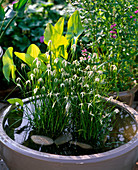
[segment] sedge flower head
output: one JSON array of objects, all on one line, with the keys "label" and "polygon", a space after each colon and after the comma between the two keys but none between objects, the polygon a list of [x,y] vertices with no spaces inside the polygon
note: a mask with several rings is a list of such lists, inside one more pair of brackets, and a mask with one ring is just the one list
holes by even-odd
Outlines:
[{"label": "sedge flower head", "polygon": [[21,86],[18,82],[17,85],[17,86],[21,88]]},{"label": "sedge flower head", "polygon": [[20,82],[21,80],[21,78],[19,76],[16,80],[16,82]]},{"label": "sedge flower head", "polygon": [[31,84],[31,82],[32,81],[28,80],[26,81],[26,85],[29,84]]},{"label": "sedge flower head", "polygon": [[22,63],[21,65],[21,69],[24,68],[25,68],[26,64]]},{"label": "sedge flower head", "polygon": [[36,94],[38,90],[38,88],[35,88],[34,90],[34,94]]},{"label": "sedge flower head", "polygon": [[119,109],[115,109],[114,111],[115,113],[119,113]]},{"label": "sedge flower head", "polygon": [[33,80],[34,74],[32,74],[30,75],[32,82]]},{"label": "sedge flower head", "polygon": [[95,81],[98,82],[101,80],[99,78],[95,78]]}]

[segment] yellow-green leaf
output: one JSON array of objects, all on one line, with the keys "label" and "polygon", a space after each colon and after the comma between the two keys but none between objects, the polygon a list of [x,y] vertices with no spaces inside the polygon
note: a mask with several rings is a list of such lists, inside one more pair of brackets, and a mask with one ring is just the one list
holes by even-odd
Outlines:
[{"label": "yellow-green leaf", "polygon": [[13,104],[19,103],[23,108],[23,101],[21,99],[17,98],[12,98],[7,100],[10,104],[15,105]]},{"label": "yellow-green leaf", "polygon": [[64,18],[62,16],[55,25],[55,28],[60,35],[64,34],[63,33],[64,27]]},{"label": "yellow-green leaf", "polygon": [[23,53],[15,52],[14,53],[15,55],[23,61],[29,66],[31,67],[33,63],[34,59],[31,55]]},{"label": "yellow-green leaf", "polygon": [[68,24],[66,38],[70,40],[73,38],[75,38],[75,44],[77,44],[77,40],[78,38],[82,33],[84,29],[81,22],[80,16],[78,11],[75,11],[70,18],[68,22]]},{"label": "yellow-green leaf", "polygon": [[28,48],[27,50],[27,54],[28,54],[34,58],[37,58],[39,54],[41,54],[40,50],[35,44],[31,44]]},{"label": "yellow-green leaf", "polygon": [[9,82],[10,80],[10,72],[13,80],[14,81],[15,81],[16,75],[15,76],[16,66],[14,65],[13,58],[13,48],[11,47],[9,47],[6,51],[4,55],[3,56],[3,73],[5,77]]}]

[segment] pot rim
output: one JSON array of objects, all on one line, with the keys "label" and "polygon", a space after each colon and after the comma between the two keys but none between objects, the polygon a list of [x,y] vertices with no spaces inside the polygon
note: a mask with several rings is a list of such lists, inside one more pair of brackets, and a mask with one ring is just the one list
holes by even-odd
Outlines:
[{"label": "pot rim", "polygon": [[[25,155],[29,157],[33,157],[33,158],[47,161],[65,163],[74,163],[79,164],[96,162],[105,161],[119,156],[124,155],[132,150],[133,150],[138,147],[138,130],[135,136],[127,143],[117,148],[101,153],[89,155],[71,156],[58,155],[54,154],[47,153],[41,152],[31,149],[16,142],[9,137],[5,132],[3,128],[3,122],[5,117],[8,113],[12,106],[10,104],[0,115],[0,145],[4,145],[10,149],[15,151],[23,155]],[[134,115],[137,126],[138,128],[138,112],[134,110],[134,109],[123,103],[113,99],[111,99],[104,97],[104,99],[112,103],[117,104],[117,106],[121,108],[123,107],[130,115]],[[25,99],[23,99],[23,102],[25,102],[29,101],[29,98]]]}]

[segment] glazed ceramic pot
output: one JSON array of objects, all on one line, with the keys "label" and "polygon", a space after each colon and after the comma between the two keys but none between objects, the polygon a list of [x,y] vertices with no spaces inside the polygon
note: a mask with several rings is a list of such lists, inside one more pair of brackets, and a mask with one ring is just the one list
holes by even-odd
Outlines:
[{"label": "glazed ceramic pot", "polygon": [[135,85],[131,90],[125,91],[124,91],[117,93],[116,92],[112,94],[109,95],[114,97],[112,98],[117,98],[121,101],[129,105],[130,106],[132,106],[134,100],[135,94],[138,90],[138,85]]},{"label": "glazed ceramic pot", "polygon": [[[17,143],[10,138],[5,132],[3,128],[3,125],[5,117],[9,112],[11,106],[10,106],[0,114],[0,153],[3,159],[9,168],[11,170],[104,170],[102,169],[109,170],[131,170],[134,166],[136,162],[138,159],[138,131],[135,135],[129,142],[115,149],[105,152],[96,154],[79,156],[65,156],[53,154],[46,153],[33,150]],[[127,105],[120,102],[112,99],[111,102],[118,105],[118,107],[125,109],[128,113],[134,115],[136,123],[138,123],[138,112],[131,108]]]}]

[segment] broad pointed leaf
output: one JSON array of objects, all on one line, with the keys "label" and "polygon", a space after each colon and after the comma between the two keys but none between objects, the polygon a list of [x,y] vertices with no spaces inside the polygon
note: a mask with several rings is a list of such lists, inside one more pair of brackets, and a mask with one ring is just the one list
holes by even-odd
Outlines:
[{"label": "broad pointed leaf", "polygon": [[41,54],[40,50],[35,44],[31,44],[28,48],[27,50],[27,54],[28,54],[34,58],[37,58],[39,54]]},{"label": "broad pointed leaf", "polygon": [[15,52],[14,53],[15,55],[23,61],[30,67],[32,66],[34,59],[31,55],[23,53]]},{"label": "broad pointed leaf", "polygon": [[5,77],[9,82],[10,78],[10,72],[13,80],[14,82],[15,80],[16,74],[15,76],[16,66],[14,65],[13,58],[13,48],[11,47],[9,47],[6,51],[4,55],[3,56],[3,73]]},{"label": "broad pointed leaf", "polygon": [[12,98],[7,100],[10,104],[15,105],[13,104],[19,103],[23,108],[23,101],[21,99],[17,98]]},{"label": "broad pointed leaf", "polygon": [[60,35],[64,34],[63,33],[64,27],[64,18],[62,16],[55,25],[55,28]]},{"label": "broad pointed leaf", "polygon": [[49,23],[46,28],[45,30],[44,37],[44,41],[48,46],[49,44],[50,39],[52,41],[51,46],[52,47],[49,47],[51,51],[52,51],[56,50],[59,46],[64,45],[66,49],[68,45],[68,41],[65,37],[58,33],[56,29]]},{"label": "broad pointed leaf", "polygon": [[68,26],[67,31],[66,38],[70,40],[73,38],[75,39],[75,44],[77,44],[78,37],[81,35],[84,29],[81,22],[80,16],[78,11],[75,11],[70,18],[68,22]]}]

